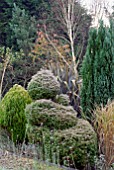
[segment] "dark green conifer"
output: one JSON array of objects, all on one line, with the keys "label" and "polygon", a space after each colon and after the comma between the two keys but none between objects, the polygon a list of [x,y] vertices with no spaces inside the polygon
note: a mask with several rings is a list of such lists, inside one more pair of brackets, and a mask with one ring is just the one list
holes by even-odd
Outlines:
[{"label": "dark green conifer", "polygon": [[86,55],[82,65],[82,73],[83,85],[81,91],[81,104],[83,112],[85,113],[87,117],[91,118],[91,116],[90,116],[96,105],[104,105],[106,104],[108,100],[112,100],[114,97],[114,39],[113,35],[114,36],[113,32],[114,32],[113,22],[110,22],[110,26],[109,28],[105,26],[104,25],[102,20],[98,29],[91,30]]}]

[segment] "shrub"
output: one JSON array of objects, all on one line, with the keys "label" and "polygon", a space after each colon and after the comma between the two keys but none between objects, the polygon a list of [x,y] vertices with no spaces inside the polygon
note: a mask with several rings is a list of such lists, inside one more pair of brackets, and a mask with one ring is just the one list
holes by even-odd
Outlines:
[{"label": "shrub", "polygon": [[57,95],[55,99],[55,103],[56,102],[65,106],[68,106],[70,102],[69,97],[68,95],[64,94],[59,94],[61,95]]},{"label": "shrub", "polygon": [[92,166],[94,162],[94,157],[96,153],[96,135],[90,124],[86,121],[81,119],[77,120],[76,115],[76,113],[71,106],[66,106],[60,105],[49,100],[41,99],[43,100],[38,100],[26,106],[26,114],[28,122],[28,129],[27,133],[29,141],[29,142],[33,143],[38,144],[39,149],[42,153],[42,157],[44,161],[48,159],[48,161],[53,162],[53,155],[55,155],[55,163],[59,162],[61,165],[65,165],[78,168],[82,170],[86,165],[90,163],[91,165],[89,166]]},{"label": "shrub", "polygon": [[14,85],[4,97],[2,101],[1,102],[0,107],[1,111],[0,116],[0,123],[2,127],[6,128],[9,133],[10,133],[11,138],[15,144],[17,142],[22,142],[24,140],[26,128],[26,122],[27,124],[24,108],[25,110],[26,104],[32,103],[32,100],[28,94],[28,93],[24,88],[19,85]]},{"label": "shrub", "polygon": [[44,99],[54,98],[60,91],[60,85],[56,78],[50,70],[42,70],[38,72],[37,73],[37,74],[33,76],[31,81],[29,82],[28,87],[28,92],[32,99],[36,100],[39,99],[46,98]]},{"label": "shrub", "polygon": [[[51,162],[56,161],[53,163],[55,163],[59,162],[62,166],[63,165],[70,167],[77,168],[81,170],[82,170],[87,166],[93,167],[94,165],[94,158],[96,155],[97,148],[96,145],[96,135],[90,124],[87,121],[79,119],[77,124],[74,126],[70,128],[63,130],[56,131],[58,130],[53,131],[49,131],[49,129],[44,128],[35,126],[31,132],[32,138],[34,134],[35,140],[37,136],[39,150],[42,151],[42,156],[44,160],[47,160]],[[36,133],[33,132],[37,131],[36,132]]]},{"label": "shrub", "polygon": [[34,126],[34,125],[39,127],[41,126],[47,128],[51,130],[56,129],[65,129],[73,126],[76,125],[77,120],[76,116],[76,112],[74,110],[71,106],[66,106],[66,107],[53,102],[50,100],[42,99],[31,103],[30,105],[27,105],[26,110],[26,115],[28,120],[30,124]]},{"label": "shrub", "polygon": [[114,164],[114,101],[110,102],[112,103],[109,102],[104,108],[102,107],[103,108],[97,107],[97,108],[95,112],[96,117],[95,124],[96,129],[98,136],[99,152],[104,155],[105,163],[108,170],[113,162]]},{"label": "shrub", "polygon": [[75,167],[82,170],[85,167],[90,164],[90,166],[93,166],[94,164],[94,157],[96,154],[97,149],[96,148],[96,135],[92,127],[87,121],[80,119],[79,119],[76,126],[73,127],[62,131],[56,132],[54,135],[55,145],[54,143],[54,148],[58,146],[60,160],[60,164],[64,164],[64,162],[65,162],[67,166],[74,167]]}]

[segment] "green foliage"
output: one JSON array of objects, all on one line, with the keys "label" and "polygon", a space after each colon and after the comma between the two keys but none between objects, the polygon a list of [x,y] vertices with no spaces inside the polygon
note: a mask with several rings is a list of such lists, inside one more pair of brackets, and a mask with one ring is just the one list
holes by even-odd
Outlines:
[{"label": "green foliage", "polygon": [[11,9],[8,3],[7,4],[7,0],[1,0],[0,3],[0,46],[5,46],[9,45],[10,33],[9,25],[8,24],[11,18]]},{"label": "green foliage", "polygon": [[39,99],[44,99],[42,98],[47,99],[54,98],[60,91],[60,85],[56,78],[50,70],[42,70],[38,72],[37,73],[37,74],[33,76],[31,80],[28,85],[28,89],[27,87],[28,92],[32,99],[36,100]]},{"label": "green foliage", "polygon": [[50,129],[50,130],[55,129],[60,129],[62,130],[73,126],[76,125],[77,120],[76,116],[76,112],[74,110],[71,106],[63,106],[53,102],[50,100],[41,99],[31,103],[30,105],[27,105],[26,110],[26,115],[28,120],[31,125],[40,126]]},{"label": "green foliage", "polygon": [[60,160],[60,164],[64,164],[67,166],[73,167],[77,168],[81,170],[89,163],[91,168],[94,164],[94,156],[96,155],[97,147],[96,139],[96,135],[92,127],[87,121],[80,119],[79,118],[77,125],[71,128],[61,131],[55,133],[54,136],[54,144],[50,147],[54,147],[53,150],[57,149],[58,147],[59,156]]},{"label": "green foliage", "polygon": [[105,27],[101,21],[99,29],[97,30],[95,29],[90,31],[90,38],[89,38],[87,50],[85,58],[83,62],[82,69],[82,74],[83,84],[81,92],[81,104],[83,111],[89,119],[91,114],[91,113],[95,107],[96,104],[99,105],[103,104],[104,105],[107,103],[108,99],[113,99],[114,97],[114,57],[113,53],[114,49],[114,36],[113,31],[114,33],[113,21],[110,25],[110,28]]},{"label": "green foliage", "polygon": [[4,89],[3,88],[4,77],[6,72],[6,71],[10,64],[11,60],[13,57],[13,55],[12,50],[7,47],[8,48],[2,47],[0,47],[0,102],[3,94]]},{"label": "green foliage", "polygon": [[59,94],[61,95],[57,95],[55,99],[55,102],[63,105],[64,106],[68,106],[70,102],[69,97],[68,95],[64,94]]},{"label": "green foliage", "polygon": [[39,58],[35,58],[34,61],[32,56],[25,57],[25,56],[22,51],[17,52],[13,53],[13,56],[11,60],[10,66],[8,67],[7,68],[4,79],[3,86],[3,93],[2,95],[6,94],[7,90],[8,92],[9,90],[14,84],[18,84],[25,88],[26,89],[28,84],[31,79],[32,76],[37,73],[37,71],[41,69],[41,67],[44,65],[43,60],[42,62]]},{"label": "green foliage", "polygon": [[[26,12],[25,9],[21,9],[17,6],[14,3],[14,6],[12,14],[12,18],[10,24],[10,28],[12,31],[12,40],[14,43],[14,48],[19,49],[23,49],[24,54],[25,54],[27,57],[29,53],[33,46],[33,42],[35,41],[37,28],[36,27],[36,21],[34,17],[30,17]],[[17,48],[16,46],[17,44]]]},{"label": "green foliage", "polygon": [[81,104],[84,114],[85,112],[87,117],[88,116],[89,118],[89,114],[92,109],[93,109],[94,99],[93,92],[94,82],[93,78],[94,80],[93,70],[93,66],[95,58],[96,48],[97,50],[96,41],[97,33],[96,29],[94,29],[90,31],[87,49],[86,55],[84,59],[81,72],[83,81],[83,85],[81,91]]},{"label": "green foliage", "polygon": [[64,106],[53,102],[49,100],[41,99],[43,100],[38,100],[26,106],[26,114],[28,122],[28,128],[27,133],[29,141],[29,142],[37,144],[39,149],[38,152],[42,153],[39,157],[50,162],[59,163],[66,166],[79,168],[81,170],[89,163],[92,167],[94,163],[94,157],[96,154],[96,136],[94,131],[91,126],[87,121],[83,120],[77,120],[76,115],[76,113],[71,106]]},{"label": "green foliage", "polygon": [[34,17],[38,19],[41,18],[42,14],[46,12],[47,8],[49,13],[50,12],[48,8],[50,7],[48,6],[50,6],[48,1],[46,0],[37,0],[39,1],[35,0],[4,0],[11,6],[9,7],[13,7],[14,3],[21,9],[25,9],[29,16],[36,16]]},{"label": "green foliage", "polygon": [[25,110],[26,104],[27,104],[31,103],[32,99],[29,96],[26,90],[22,87],[18,85],[14,85],[5,96],[1,102],[0,105],[0,110],[1,108],[0,115],[0,124],[3,128],[7,129],[7,130],[10,134],[11,138],[15,144],[17,142],[22,142],[24,139],[25,138],[26,124],[27,123],[24,108]]},{"label": "green foliage", "polygon": [[44,160],[49,160],[47,161],[53,162],[53,158],[55,162],[53,163],[55,163],[59,162],[62,166],[63,165],[70,167],[77,168],[81,170],[89,164],[90,167],[94,166],[94,156],[96,156],[97,150],[96,135],[90,124],[87,121],[83,120],[78,120],[78,123],[74,126],[70,128],[62,130],[55,130],[51,131],[47,128],[35,126],[32,126],[29,130],[29,140],[31,137],[31,142],[37,142],[39,147],[39,151],[40,149],[42,153],[42,155],[41,155]]}]

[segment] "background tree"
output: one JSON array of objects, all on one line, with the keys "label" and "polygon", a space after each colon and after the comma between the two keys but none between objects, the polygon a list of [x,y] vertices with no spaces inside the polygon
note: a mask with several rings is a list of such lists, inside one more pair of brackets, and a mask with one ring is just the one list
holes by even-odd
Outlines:
[{"label": "background tree", "polygon": [[70,65],[66,64],[68,63],[67,59],[64,65],[64,70],[62,70],[59,66],[58,71],[56,75],[59,77],[62,87],[62,92],[67,93],[69,93],[71,99],[71,103],[78,112],[80,110],[79,105],[80,101],[79,92],[80,86],[79,82],[80,78],[79,73],[79,67],[81,63],[85,50],[87,42],[88,32],[91,20],[90,16],[86,14],[86,10],[82,7],[78,1],[70,0],[64,1],[66,0],[55,0],[57,1],[50,0],[50,2],[53,18],[52,22],[48,23],[45,19],[44,26],[45,24],[44,29],[47,39],[58,54],[58,57],[63,58],[61,59],[65,60],[65,56],[60,53],[53,42],[53,37],[56,37],[59,41],[60,42],[64,44],[68,44],[70,48],[69,57],[71,61]]},{"label": "background tree", "polygon": [[89,120],[91,112],[93,110],[94,100],[94,90],[93,92],[94,86],[94,73],[93,68],[94,70],[94,64],[95,56],[97,49],[97,45],[96,41],[97,35],[97,31],[96,29],[92,29],[91,31],[90,29],[88,44],[86,54],[84,60],[82,64],[81,72],[83,83],[82,82],[81,95],[81,106],[83,111],[86,115]]},{"label": "background tree", "polygon": [[81,103],[83,111],[87,116],[90,116],[92,112],[95,107],[95,105],[106,105],[108,100],[112,100],[114,97],[114,58],[113,54],[114,46],[114,33],[113,35],[114,29],[113,22],[110,23],[110,27],[108,28],[103,25],[103,21],[102,23],[101,21],[99,29],[95,31],[96,33],[94,37],[94,30],[90,36],[86,54],[82,67],[82,74],[83,84],[81,92]]},{"label": "background tree", "polygon": [[[57,38],[53,36],[53,37],[52,41],[48,41],[48,40],[44,32],[40,31],[39,33],[38,31],[38,38],[36,39],[36,43],[35,43],[33,51],[32,49],[32,54],[33,58],[35,58],[40,57],[44,62],[46,67],[49,68],[52,63],[54,64],[54,63],[61,67],[64,67],[64,64],[67,64],[69,67],[71,63],[71,60],[68,54],[70,52],[70,48],[69,44],[65,44],[61,43],[58,39],[55,39]],[[57,48],[54,48],[55,47]]]},{"label": "background tree", "polygon": [[29,16],[33,16],[37,19],[39,19],[43,18],[44,14],[44,13],[48,13],[46,11],[50,12],[48,14],[48,16],[51,11],[48,9],[50,8],[49,1],[45,0],[37,0],[39,1],[35,0],[4,0],[7,1],[8,5],[12,8],[14,7],[14,3],[21,9],[25,9],[25,10]]},{"label": "background tree", "polygon": [[[78,80],[78,67],[83,49],[85,41],[85,33],[83,29],[83,25],[84,26],[85,29],[88,25],[89,27],[90,19],[88,15],[87,15],[85,10],[81,6],[78,2],[79,1],[70,0],[64,1],[66,0],[58,0],[56,1],[50,0],[53,13],[53,15],[55,18],[55,26],[59,27],[58,31],[56,33],[60,39],[64,42],[66,42],[69,44],[71,51],[70,55],[72,59],[72,65],[73,71],[77,80]],[[49,29],[50,28],[48,25],[48,28],[46,31],[46,36],[48,33],[48,39],[50,38],[51,40],[51,36],[49,37],[50,30],[52,31],[52,29]],[[76,50],[76,46],[77,44],[78,48]],[[78,45],[81,43],[81,46]],[[59,25],[57,24],[58,22],[59,24]],[[83,31],[83,36],[82,34]],[[78,43],[77,41],[78,38]],[[88,19],[88,23],[87,21]],[[82,24],[86,24],[84,25]]]},{"label": "background tree", "polygon": [[28,55],[31,50],[33,46],[34,40],[35,42],[37,27],[36,28],[36,24],[37,26],[36,21],[34,17],[29,17],[29,16],[24,9],[21,9],[14,4],[14,8],[12,14],[12,18],[10,24],[10,28],[12,31],[12,38],[14,49],[18,50],[22,49],[26,57],[27,55],[28,57]]},{"label": "background tree", "polygon": [[[9,48],[1,47],[0,50],[0,63],[1,61],[0,66],[0,79],[1,77],[0,84],[0,101],[1,101],[4,91],[6,87],[6,86],[7,85],[3,86],[5,74],[7,69],[10,65],[11,60],[13,56],[13,54],[11,50]],[[4,49],[5,49],[5,53],[4,54]]]},{"label": "background tree", "polygon": [[8,24],[11,18],[11,9],[9,5],[6,0],[1,0],[0,3],[0,46],[5,46],[6,48],[9,44],[10,40],[9,41],[10,33],[10,29]]}]

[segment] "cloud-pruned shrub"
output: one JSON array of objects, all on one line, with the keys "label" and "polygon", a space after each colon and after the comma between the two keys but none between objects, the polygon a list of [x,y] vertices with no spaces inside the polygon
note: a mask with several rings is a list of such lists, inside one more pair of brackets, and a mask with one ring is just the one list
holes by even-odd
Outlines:
[{"label": "cloud-pruned shrub", "polygon": [[75,126],[77,122],[76,113],[74,109],[70,106],[65,106],[57,104],[50,100],[42,99],[31,103],[32,104],[27,105],[26,109],[26,113],[27,119],[32,126],[41,126],[47,128],[51,130],[56,129],[61,130],[66,129],[70,127]]},{"label": "cloud-pruned shrub", "polygon": [[43,98],[47,99],[54,98],[58,93],[59,95],[60,89],[60,85],[56,78],[50,70],[43,70],[43,69],[39,71],[38,70],[37,74],[34,75],[28,85],[28,92],[32,99],[36,100],[39,99],[43,99]]}]

